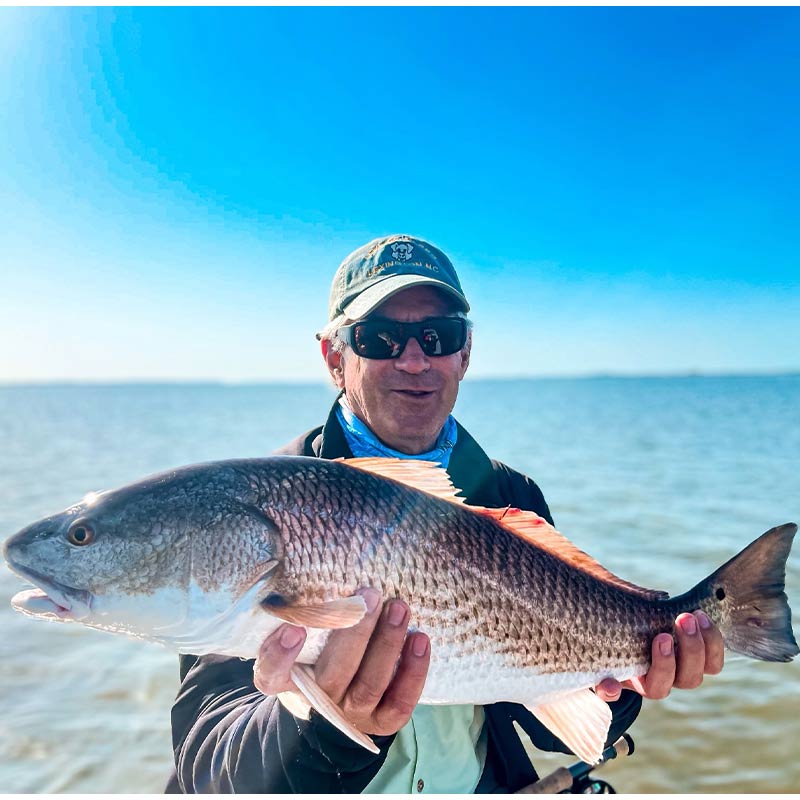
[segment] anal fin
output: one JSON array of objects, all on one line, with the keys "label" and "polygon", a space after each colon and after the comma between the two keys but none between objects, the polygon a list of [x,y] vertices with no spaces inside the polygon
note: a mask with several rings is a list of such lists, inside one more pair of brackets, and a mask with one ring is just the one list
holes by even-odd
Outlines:
[{"label": "anal fin", "polygon": [[[380,750],[368,736],[357,729],[353,724],[348,721],[341,710],[316,682],[312,669],[309,665],[295,663],[291,671],[291,676],[295,684],[305,697],[313,708],[342,733],[374,754],[378,754]],[[293,703],[285,703],[291,712]]]},{"label": "anal fin", "polygon": [[556,736],[583,761],[590,764],[596,764],[601,760],[612,718],[611,708],[590,689],[585,689],[564,696],[552,703],[527,708],[548,730]]}]

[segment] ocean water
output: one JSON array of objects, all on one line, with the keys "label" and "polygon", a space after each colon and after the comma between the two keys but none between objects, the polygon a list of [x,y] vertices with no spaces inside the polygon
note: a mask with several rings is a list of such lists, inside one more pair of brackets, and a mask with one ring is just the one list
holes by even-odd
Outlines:
[{"label": "ocean water", "polygon": [[[460,420],[491,454],[539,481],[561,531],[616,573],[634,582],[678,593],[688,589],[769,527],[800,518],[800,376],[466,381],[455,412]],[[335,392],[323,384],[316,386],[247,386],[191,385],[0,387],[0,540],[36,519],[77,501],[88,491],[115,487],[162,469],[210,459],[263,455],[324,419]],[[6,601],[24,584],[6,569],[0,570],[0,792],[161,792],[171,764],[169,709],[178,685],[176,657],[158,647],[71,625],[48,624],[13,613]],[[730,655],[722,675],[708,678],[698,691],[676,691],[664,702],[647,702],[632,730],[636,754],[599,772],[623,792],[795,792],[800,786],[800,663],[768,664]],[[795,611],[795,637],[800,631],[800,545],[796,545],[787,569],[787,593]],[[571,759],[536,755],[541,773]]]}]

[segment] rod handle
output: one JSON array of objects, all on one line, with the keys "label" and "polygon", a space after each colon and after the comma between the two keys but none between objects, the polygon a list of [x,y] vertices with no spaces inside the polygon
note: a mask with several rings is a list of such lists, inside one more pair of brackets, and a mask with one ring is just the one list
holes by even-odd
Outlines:
[{"label": "rod handle", "polygon": [[573,784],[573,776],[567,768],[563,767],[559,767],[553,772],[534,783],[524,787],[516,792],[518,794],[556,794],[560,792],[571,788]]}]

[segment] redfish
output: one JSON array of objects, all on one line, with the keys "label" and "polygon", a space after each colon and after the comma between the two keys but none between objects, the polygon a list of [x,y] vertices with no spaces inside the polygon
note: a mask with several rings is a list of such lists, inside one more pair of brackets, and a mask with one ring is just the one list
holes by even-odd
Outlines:
[{"label": "redfish", "polygon": [[611,718],[609,706],[590,689],[604,678],[628,679],[647,672],[653,636],[672,631],[676,615],[701,608],[718,626],[728,649],[765,661],[790,661],[798,652],[784,587],[785,566],[797,526],[789,523],[770,530],[689,591],[675,598],[615,577],[533,512],[467,506],[445,472],[434,464],[410,460],[366,459],[339,461],[283,456],[263,459],[222,461],[173,470],[118,489],[89,495],[82,502],[25,528],[7,541],[2,551],[10,569],[39,588],[16,594],[11,605],[32,616],[76,623],[159,643],[181,653],[255,657],[264,638],[285,621],[308,628],[309,635],[292,675],[309,704],[361,745],[376,750],[371,740],[351,724],[315,683],[312,668],[331,630],[355,625],[366,612],[364,600],[353,592],[368,585],[408,602],[412,627],[431,636],[431,662],[421,704],[484,704],[505,701],[523,704],[580,758],[593,764],[601,757]]}]

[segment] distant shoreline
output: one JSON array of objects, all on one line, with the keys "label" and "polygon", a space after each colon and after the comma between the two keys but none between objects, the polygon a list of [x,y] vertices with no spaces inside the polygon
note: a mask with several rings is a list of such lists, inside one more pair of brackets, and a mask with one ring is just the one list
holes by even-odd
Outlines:
[{"label": "distant shoreline", "polygon": [[[121,379],[117,380],[99,379],[76,379],[72,380],[50,380],[0,381],[0,389],[47,388],[213,388],[319,387],[334,390],[333,386],[323,380],[273,380],[239,381],[204,379]],[[668,373],[625,373],[603,372],[582,374],[546,375],[469,376],[464,379],[466,383],[503,383],[549,381],[644,380],[790,378],[800,377],[800,370],[772,372],[707,372],[691,371]]]}]

